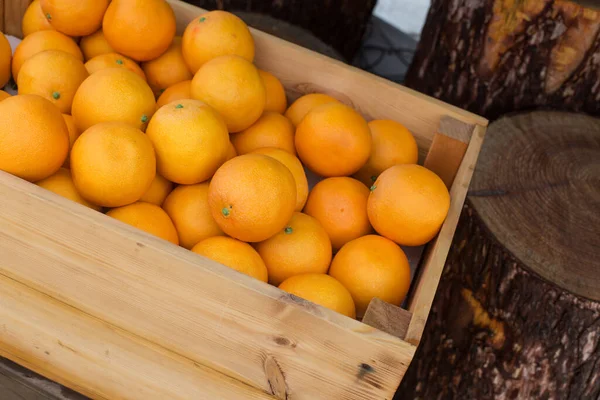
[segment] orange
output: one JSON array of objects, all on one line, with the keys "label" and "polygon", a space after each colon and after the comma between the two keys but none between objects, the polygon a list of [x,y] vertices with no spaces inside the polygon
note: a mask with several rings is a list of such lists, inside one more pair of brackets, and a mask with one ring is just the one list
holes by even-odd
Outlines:
[{"label": "orange", "polygon": [[24,38],[22,42],[17,47],[14,54],[12,62],[12,74],[15,81],[17,81],[19,72],[23,64],[34,55],[46,50],[57,50],[67,52],[83,62],[83,56],[79,48],[73,39],[55,30],[41,30],[33,33]]},{"label": "orange", "polygon": [[157,173],[149,188],[146,192],[140,199],[140,201],[150,203],[161,206],[166,198],[173,189],[173,183],[169,181]]},{"label": "orange", "polygon": [[191,93],[193,98],[203,101],[212,107],[223,116],[230,132],[239,132],[245,130],[257,121],[263,112],[266,99],[266,91],[256,67],[248,61],[238,56],[221,56],[205,63],[195,75],[192,81]]},{"label": "orange", "polygon": [[78,128],[81,132],[96,124],[103,122],[124,122],[144,131],[155,110],[155,101],[153,93],[145,81],[138,75],[128,70],[119,68],[109,68],[92,73],[81,85],[75,95],[72,107],[72,113]]},{"label": "orange", "polygon": [[270,147],[258,149],[252,152],[254,154],[262,154],[273,158],[285,165],[290,171],[294,177],[296,184],[296,193],[297,195],[295,211],[301,211],[306,203],[309,191],[307,178],[303,167],[299,159],[293,155],[283,150]]},{"label": "orange", "polygon": [[89,35],[101,28],[103,16],[109,4],[109,0],[41,0],[41,7],[43,12],[53,28],[60,32],[70,36],[84,36]]},{"label": "orange", "polygon": [[112,0],[104,16],[103,23],[103,31],[106,39],[112,48],[117,52],[138,61],[147,61],[157,58],[168,49],[174,38],[176,29],[176,22],[174,13],[170,5],[164,0],[146,0],[142,1],[120,0]]},{"label": "orange", "polygon": [[85,200],[77,191],[74,185],[70,171],[65,168],[60,168],[57,172],[49,177],[35,183],[41,187],[53,192],[61,196],[95,210],[98,211],[102,208]]},{"label": "orange", "polygon": [[81,84],[89,75],[82,61],[70,54],[62,51],[54,50],[48,50],[37,54],[28,59],[23,65],[20,71],[17,82],[19,94],[34,94],[46,98],[59,108],[62,113],[69,114],[71,110],[73,99],[77,90]]},{"label": "orange", "polygon": [[356,312],[355,305],[349,291],[338,281],[329,275],[317,273],[308,273],[306,274],[292,276],[279,285],[280,289],[314,303],[330,309],[351,318],[356,318]]},{"label": "orange", "polygon": [[296,128],[295,143],[299,157],[306,166],[317,174],[325,177],[340,176],[348,176],[358,171],[367,161],[371,152],[371,137],[368,124],[360,114],[351,108],[341,103],[331,103],[314,108]]},{"label": "orange", "polygon": [[287,100],[284,87],[280,81],[271,73],[259,69],[258,71],[260,75],[266,90],[266,98],[265,111],[273,111],[282,114],[286,111],[287,105]]},{"label": "orange", "polygon": [[313,109],[322,105],[330,103],[340,103],[337,99],[327,95],[318,93],[313,93],[311,94],[307,94],[300,97],[292,103],[285,113],[285,116],[290,119],[294,126],[298,126],[304,117]]},{"label": "orange", "polygon": [[22,21],[22,25],[23,38],[35,32],[43,30],[54,30],[54,29],[44,14],[42,10],[40,0],[34,0],[27,8],[23,17]]},{"label": "orange", "polygon": [[282,115],[274,112],[265,112],[255,123],[248,128],[240,132],[231,135],[231,140],[239,155],[246,154],[258,149],[266,147],[273,147],[282,149],[296,156],[294,141],[294,128],[290,121]]},{"label": "orange", "polygon": [[210,182],[208,199],[212,215],[221,229],[230,236],[248,242],[259,242],[267,239],[284,229],[294,213],[296,202],[296,186],[292,173],[282,163],[268,156],[257,154],[246,154],[234,158],[228,161],[219,168]]},{"label": "orange", "polygon": [[[238,155],[232,143],[230,141],[229,149],[227,153],[226,160],[227,161],[237,156]],[[1,92],[0,94],[1,96]]]},{"label": "orange", "polygon": [[219,227],[211,214],[208,202],[208,194],[209,184],[206,182],[201,184],[191,185],[182,185],[177,187],[168,195],[163,204],[163,208],[172,219],[179,235],[181,246],[190,249],[199,242],[210,237],[225,235]]},{"label": "orange", "polygon": [[164,210],[157,205],[143,202],[137,202],[132,204],[113,209],[107,212],[107,215],[120,221],[177,245],[179,244],[178,236],[172,221]]},{"label": "orange", "polygon": [[12,50],[10,44],[5,36],[0,31],[0,88],[4,87],[8,82],[11,76],[11,72]]},{"label": "orange", "polygon": [[[5,100],[3,99],[7,98],[12,96],[8,93],[2,90],[0,90],[0,101]],[[233,148],[233,145],[232,146]]]},{"label": "orange", "polygon": [[254,41],[247,26],[240,18],[233,14],[225,11],[215,10],[201,15],[193,19],[186,28],[183,35],[183,55],[190,69],[194,73],[198,71],[200,67],[212,59],[225,55],[237,55],[253,63],[254,55]]},{"label": "orange", "polygon": [[417,144],[413,136],[408,129],[401,124],[390,120],[375,120],[368,123],[370,129],[372,141],[372,147],[371,154],[367,162],[354,176],[354,177],[370,187],[379,175],[383,171],[397,164],[416,164],[418,160],[418,149]]},{"label": "orange", "polygon": [[74,143],[81,133],[77,128],[75,124],[74,120],[72,116],[67,114],[63,114],[63,119],[64,119],[68,129],[69,139],[69,152],[62,167],[69,168],[70,164],[70,151],[72,148]]},{"label": "orange", "polygon": [[146,132],[153,144],[157,155],[158,172],[170,181],[181,184],[193,184],[202,182],[210,178],[225,160],[229,149],[229,137],[226,126],[222,119],[212,108],[197,100],[182,100],[170,103],[158,110],[149,124]]},{"label": "orange", "polygon": [[375,297],[394,305],[399,306],[407,294],[410,284],[410,268],[408,260],[402,249],[396,244],[388,239],[375,235],[367,235],[347,243],[334,257],[330,267],[329,274],[343,284],[349,291],[355,303],[358,317],[363,317],[370,301]]},{"label": "orange", "polygon": [[167,104],[176,100],[192,99],[191,92],[191,80],[187,80],[175,84],[166,89],[157,99],[156,108],[157,109]]},{"label": "orange", "polygon": [[0,170],[7,172],[32,182],[46,178],[54,174],[61,166],[65,160],[69,147],[69,136],[66,124],[59,110],[50,101],[35,95],[15,95],[0,101]]},{"label": "orange", "polygon": [[285,228],[272,237],[262,242],[258,243],[255,247],[266,265],[269,273],[269,283],[277,286],[291,276],[307,273],[326,273],[332,260],[332,250],[331,243],[326,231],[316,219],[305,214],[295,212]]},{"label": "orange", "polygon": [[208,258],[230,268],[264,282],[267,282],[268,278],[267,269],[264,263],[256,251],[248,244],[235,239],[223,236],[216,236],[204,240],[195,245],[192,249],[192,251]]},{"label": "orange", "polygon": [[177,36],[173,40],[167,51],[157,58],[143,63],[142,68],[146,75],[149,84],[152,89],[156,93],[173,85],[180,82],[193,79],[193,76],[186,64],[182,54],[181,46],[181,37]]},{"label": "orange", "polygon": [[109,68],[120,68],[128,70],[135,73],[145,80],[146,80],[146,75],[140,66],[134,61],[129,58],[116,53],[104,53],[106,54],[99,55],[89,60],[84,64],[89,74],[92,74],[98,71]]},{"label": "orange", "polygon": [[450,195],[443,181],[436,174],[422,166],[411,164],[395,165],[384,171],[373,184],[368,201],[367,209],[370,222],[378,233],[401,245],[410,246],[417,246],[425,244],[437,234],[447,215],[450,205]]},{"label": "orange", "polygon": [[113,48],[109,45],[103,33],[102,29],[100,29],[92,34],[81,38],[80,43],[80,47],[83,53],[85,60],[87,61],[102,54],[113,53],[115,52]]},{"label": "orange", "polygon": [[78,191],[85,199],[99,205],[107,207],[119,207],[136,202],[146,193],[156,174],[156,163],[152,143],[142,131],[127,124],[119,122],[108,122],[95,125],[82,133],[75,143],[71,151],[70,163],[73,180]]},{"label": "orange", "polygon": [[336,177],[323,180],[315,185],[309,194],[304,212],[316,218],[323,226],[331,239],[332,245],[335,250],[339,249],[347,242],[373,232],[367,214],[367,202],[369,195],[369,189],[357,180],[347,177]]}]

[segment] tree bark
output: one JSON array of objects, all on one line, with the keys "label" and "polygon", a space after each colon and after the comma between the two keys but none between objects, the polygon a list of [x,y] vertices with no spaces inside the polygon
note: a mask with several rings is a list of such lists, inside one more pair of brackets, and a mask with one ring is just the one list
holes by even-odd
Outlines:
[{"label": "tree bark", "polygon": [[539,108],[584,112],[594,115],[600,114],[600,11],[563,0],[433,0],[415,57],[408,72],[405,85],[491,119],[495,119],[509,112]]},{"label": "tree bark", "polygon": [[368,23],[377,0],[331,0],[327,1],[307,0],[303,1],[295,0],[265,0],[261,1],[243,0],[187,0],[185,1],[210,10],[217,9],[222,9],[230,11],[242,11],[266,14],[306,29],[335,49],[348,61],[352,60],[360,46]]},{"label": "tree bark", "polygon": [[490,125],[453,243],[421,343],[396,395],[396,399],[553,399],[596,400],[600,398],[600,200],[600,120],[585,116],[563,113],[534,112],[503,118]]}]

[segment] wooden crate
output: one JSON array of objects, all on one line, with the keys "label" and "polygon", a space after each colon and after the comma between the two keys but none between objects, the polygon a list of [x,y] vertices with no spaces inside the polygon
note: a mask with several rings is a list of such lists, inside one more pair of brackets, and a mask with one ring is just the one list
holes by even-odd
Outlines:
[{"label": "wooden crate", "polygon": [[[367,119],[390,118],[405,124],[416,137],[423,163],[441,176],[451,189],[451,205],[449,214],[438,236],[428,244],[411,287],[405,312],[375,302],[369,319],[378,329],[300,299],[171,244],[7,174],[0,172],[0,355],[93,398],[164,399],[391,399],[420,341],[487,126],[485,119],[258,31],[253,31],[257,49],[256,65],[279,76],[292,99],[303,93],[326,92],[358,109]],[[0,28],[8,34],[20,35],[20,22],[29,0],[0,0]],[[169,0],[176,14],[179,32],[203,10],[175,0]],[[405,327],[394,316],[407,317]]]}]

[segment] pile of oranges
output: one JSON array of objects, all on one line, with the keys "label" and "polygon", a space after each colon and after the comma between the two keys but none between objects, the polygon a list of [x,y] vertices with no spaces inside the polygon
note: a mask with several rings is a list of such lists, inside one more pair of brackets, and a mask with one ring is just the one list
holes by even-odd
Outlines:
[{"label": "pile of oranges", "polygon": [[[367,121],[358,111],[325,94],[315,93],[300,97],[289,106],[283,86],[277,77],[254,66],[255,45],[247,25],[235,15],[222,11],[207,12],[192,20],[181,37],[176,36],[175,14],[165,0],[34,0],[25,14],[22,27],[25,36],[12,55],[7,39],[0,33],[0,88],[12,77],[19,90],[15,97],[0,91],[0,169],[226,266],[353,318],[362,316],[373,296],[400,306],[410,285],[410,266],[401,246],[419,246],[431,240],[438,232],[450,207],[450,195],[438,175],[417,164],[418,150],[414,136],[400,123],[388,120]],[[310,189],[307,170],[322,179]]]}]

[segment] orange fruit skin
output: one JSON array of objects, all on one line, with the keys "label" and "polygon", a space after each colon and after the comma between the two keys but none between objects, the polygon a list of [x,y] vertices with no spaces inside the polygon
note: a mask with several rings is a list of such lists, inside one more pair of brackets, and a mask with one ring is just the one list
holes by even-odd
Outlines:
[{"label": "orange fruit skin", "polygon": [[41,187],[53,192],[61,196],[95,210],[100,211],[101,207],[93,204],[84,199],[77,191],[74,185],[70,171],[65,168],[60,168],[57,172],[49,177],[35,183]]},{"label": "orange fruit skin", "polygon": [[176,22],[174,13],[170,5],[165,0],[146,0],[142,1],[120,0],[112,0],[104,16],[103,23],[103,31],[106,39],[112,48],[118,53],[129,57],[137,61],[147,61],[157,58],[167,50],[172,42],[176,31]]},{"label": "orange fruit skin", "polygon": [[208,199],[212,216],[223,231],[228,235],[240,240],[248,242],[259,242],[267,239],[284,229],[294,213],[296,202],[296,186],[292,173],[282,163],[268,156],[257,154],[246,154],[234,158],[228,161],[219,168],[210,182]]},{"label": "orange fruit skin", "polygon": [[12,96],[8,93],[2,90],[0,90],[0,101],[1,101],[9,97],[11,97]]},{"label": "orange fruit skin", "polygon": [[142,202],[137,202],[132,204],[110,210],[106,215],[121,221],[155,236],[159,237],[172,243],[178,245],[179,243],[178,236],[172,221],[164,210],[158,206],[154,204]]},{"label": "orange fruit skin", "polygon": [[267,269],[263,261],[256,251],[248,244],[232,238],[223,236],[215,236],[204,240],[195,245],[192,249],[193,252],[201,255],[230,268],[264,282],[267,282],[268,278]]},{"label": "orange fruit skin", "polygon": [[285,113],[285,116],[290,119],[290,120],[296,128],[306,115],[313,109],[322,105],[332,103],[340,103],[337,99],[327,95],[318,93],[312,93],[301,96],[292,103]]},{"label": "orange fruit skin", "polygon": [[156,161],[152,144],[148,138],[142,131],[127,124],[118,122],[109,122],[95,125],[82,133],[73,146],[70,159],[71,169],[73,180],[78,191],[87,201],[106,207],[119,207],[136,202],[146,193],[156,175]]},{"label": "orange fruit skin", "polygon": [[374,182],[381,172],[397,164],[416,164],[418,160],[418,147],[415,139],[409,130],[401,124],[390,120],[375,120],[368,123],[370,129],[372,141],[372,147],[371,154],[365,165],[353,176],[370,187]]},{"label": "orange fruit skin", "polygon": [[282,114],[287,110],[287,100],[284,87],[280,81],[271,73],[259,69],[258,71],[260,75],[266,90],[266,98],[265,111],[270,111]]},{"label": "orange fruit skin", "polygon": [[149,188],[146,192],[140,199],[140,201],[157,205],[162,206],[163,202],[173,189],[173,183],[169,181],[157,173]]},{"label": "orange fruit skin", "polygon": [[349,291],[338,281],[329,275],[316,273],[308,273],[306,274],[296,275],[289,278],[279,285],[280,289],[314,303],[330,309],[351,318],[356,318],[356,312],[355,305]]},{"label": "orange fruit skin", "polygon": [[185,29],[182,40],[183,55],[188,66],[192,73],[196,73],[202,65],[215,58],[226,55],[237,55],[253,63],[255,50],[252,36],[246,24],[237,16],[226,11],[214,10],[203,14],[193,19]]},{"label": "orange fruit skin", "polygon": [[63,118],[67,126],[69,137],[69,151],[67,156],[63,164],[63,167],[68,168],[70,167],[70,151],[72,148],[74,143],[81,133],[77,128],[75,124],[74,120],[72,116],[67,114],[62,114]]},{"label": "orange fruit skin", "polygon": [[300,158],[305,165],[315,173],[324,177],[343,176],[351,175],[359,170],[367,161],[371,153],[371,137],[367,123],[361,115],[350,107],[340,103],[330,103],[315,108],[307,115],[297,127],[295,138],[296,149]]},{"label": "orange fruit skin", "polygon": [[135,73],[145,80],[146,80],[146,76],[143,70],[136,62],[125,56],[113,52],[99,55],[89,60],[85,63],[85,67],[90,75],[98,71],[109,68],[120,68],[128,70]]},{"label": "orange fruit skin", "polygon": [[15,95],[0,101],[0,170],[7,172],[32,182],[46,178],[54,174],[62,165],[69,149],[69,136],[66,124],[58,108],[49,101],[39,96],[33,95]]},{"label": "orange fruit skin", "polygon": [[122,122],[127,123],[133,127],[144,130],[155,111],[155,101],[154,96],[150,88],[142,78],[129,70],[118,68],[109,68],[92,73],[80,86],[74,97],[72,107],[72,114],[78,128],[82,132],[93,125],[104,122]]},{"label": "orange fruit skin", "polygon": [[104,14],[109,4],[109,0],[40,0],[41,7],[44,14],[54,29],[69,36],[84,36],[92,34],[101,27]]},{"label": "orange fruit skin", "polygon": [[0,88],[5,86],[8,82],[11,76],[11,72],[12,50],[10,44],[5,36],[0,31]]},{"label": "orange fruit skin", "polygon": [[173,40],[167,51],[157,58],[146,62],[142,63],[142,68],[146,75],[149,84],[152,89],[156,93],[173,85],[182,81],[191,80],[193,76],[186,64],[182,54],[182,50],[181,37],[176,36]]},{"label": "orange fruit skin", "polygon": [[157,111],[160,107],[177,100],[192,99],[191,92],[191,80],[187,80],[175,84],[166,89],[157,99],[156,107]]},{"label": "orange fruit skin", "polygon": [[354,300],[358,317],[363,317],[370,301],[375,297],[394,305],[399,306],[404,299],[410,287],[410,268],[408,259],[402,249],[396,244],[390,240],[376,235],[367,235],[347,243],[334,257],[329,270],[329,275],[335,278],[347,288]]},{"label": "orange fruit skin", "polygon": [[314,186],[309,195],[304,209],[305,213],[315,218],[321,223],[331,239],[332,245],[335,250],[339,249],[346,243],[357,238],[368,234],[373,231],[367,215],[367,203],[369,195],[369,189],[359,181],[348,177],[336,177],[322,180]]},{"label": "orange fruit skin", "polygon": [[367,209],[370,222],[379,234],[388,238],[401,245],[410,246],[418,246],[427,243],[437,234],[447,215],[450,205],[450,195],[443,181],[433,172],[422,166],[413,164],[403,164],[394,166],[384,171],[372,186],[368,201]]},{"label": "orange fruit skin", "polygon": [[54,29],[46,17],[42,10],[40,0],[33,0],[26,10],[22,20],[22,26],[23,38],[35,32],[43,30],[54,30]]},{"label": "orange fruit skin", "polygon": [[206,182],[201,184],[191,185],[182,185],[177,187],[168,195],[163,204],[163,208],[171,218],[179,235],[181,246],[190,249],[199,242],[210,237],[224,235],[223,231],[221,230],[212,216],[208,202],[208,194],[209,184]]},{"label": "orange fruit skin", "polygon": [[83,62],[83,54],[73,39],[55,30],[41,30],[33,33],[25,37],[21,43],[17,47],[14,54],[12,62],[12,74],[15,81],[18,81],[19,72],[23,64],[34,55],[46,50],[57,50],[67,52]]},{"label": "orange fruit skin", "polygon": [[290,121],[282,115],[274,112],[265,112],[255,123],[248,128],[240,132],[231,134],[231,140],[236,150],[239,155],[246,154],[258,149],[266,147],[280,148],[296,156],[296,151],[294,141],[294,128]]},{"label": "orange fruit skin", "polygon": [[224,120],[211,108],[198,100],[183,100],[170,103],[158,110],[149,124],[146,132],[153,144],[157,155],[158,172],[169,180],[181,184],[194,184],[202,182],[210,178],[225,160],[230,146],[228,132]]},{"label": "orange fruit skin", "polygon": [[102,29],[100,29],[92,34],[81,38],[80,43],[80,47],[86,61],[103,54],[111,53],[115,53],[114,49],[109,45],[104,36]]},{"label": "orange fruit skin", "polygon": [[256,67],[250,62],[239,56],[221,56],[205,63],[197,72],[192,81],[191,93],[193,98],[203,101],[212,107],[223,116],[227,125],[229,132],[239,132],[245,130],[257,121],[263,112],[266,99],[266,91]]},{"label": "orange fruit skin", "polygon": [[48,50],[37,54],[28,59],[21,68],[17,83],[19,94],[34,94],[45,98],[58,107],[61,113],[70,114],[74,95],[81,84],[89,75],[82,61],[68,53],[56,50]]},{"label": "orange fruit skin", "polygon": [[297,198],[295,211],[302,211],[307,200],[309,190],[307,177],[303,167],[299,159],[293,155],[283,150],[270,147],[257,149],[251,153],[256,154],[262,154],[273,158],[285,165],[289,169],[293,176],[296,183],[296,188]]},{"label": "orange fruit skin", "polygon": [[269,283],[277,286],[290,277],[305,273],[326,273],[332,260],[332,250],[331,243],[326,231],[316,219],[305,214],[295,212],[285,228],[272,237],[255,245],[256,249],[265,263],[269,273]]}]

